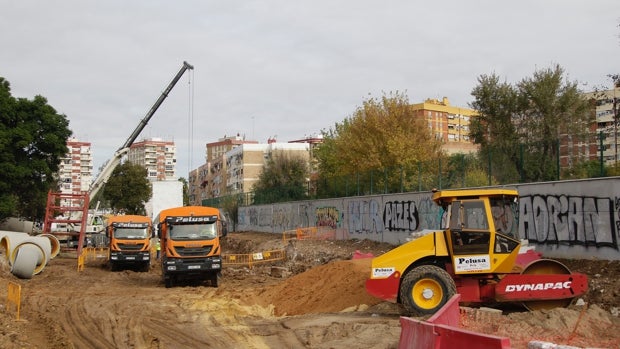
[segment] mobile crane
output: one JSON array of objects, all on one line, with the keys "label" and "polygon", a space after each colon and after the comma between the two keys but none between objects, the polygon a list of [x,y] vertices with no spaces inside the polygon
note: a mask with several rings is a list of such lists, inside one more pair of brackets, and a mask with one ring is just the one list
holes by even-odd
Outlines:
[{"label": "mobile crane", "polygon": [[[181,68],[147,113],[121,147],[115,152],[113,156],[105,165],[91,185],[88,191],[78,194],[69,194],[53,192],[48,192],[46,211],[43,228],[43,232],[75,239],[77,236],[77,253],[80,254],[83,246],[85,237],[90,199],[96,195],[103,186],[109,179],[116,167],[120,164],[122,157],[128,153],[130,147],[140,134],[186,70],[193,70],[193,66],[185,61]],[[79,228],[79,232],[73,231],[67,231],[61,232],[52,230],[52,223],[57,223],[66,224],[67,227]],[[68,218],[64,215],[68,212]]]}]

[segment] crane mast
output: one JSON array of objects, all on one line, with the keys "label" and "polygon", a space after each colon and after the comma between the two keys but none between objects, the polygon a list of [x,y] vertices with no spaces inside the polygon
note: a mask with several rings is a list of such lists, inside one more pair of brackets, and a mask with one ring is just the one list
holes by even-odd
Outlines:
[{"label": "crane mast", "polygon": [[123,156],[128,152],[130,147],[137,138],[148,123],[151,118],[166,98],[186,70],[192,70],[194,67],[187,62],[185,60],[181,68],[157,100],[137,126],[125,142],[114,154],[112,158],[105,165],[101,172],[93,182],[88,192],[90,197],[94,197],[111,176],[114,170],[120,163]]},{"label": "crane mast", "polygon": [[[121,147],[115,152],[113,156],[105,165],[91,185],[88,191],[77,194],[69,194],[49,191],[47,201],[43,232],[55,235],[61,240],[66,241],[69,239],[77,238],[77,253],[80,257],[84,245],[85,233],[86,235],[88,213],[90,198],[95,196],[111,176],[114,170],[120,163],[123,156],[129,151],[130,147],[136,139],[186,70],[193,69],[193,66],[184,61],[181,68],[151,108],[133,131],[129,137]],[[67,227],[65,230],[56,230],[51,227],[55,224],[61,224]],[[79,227],[79,232],[74,230]]]}]

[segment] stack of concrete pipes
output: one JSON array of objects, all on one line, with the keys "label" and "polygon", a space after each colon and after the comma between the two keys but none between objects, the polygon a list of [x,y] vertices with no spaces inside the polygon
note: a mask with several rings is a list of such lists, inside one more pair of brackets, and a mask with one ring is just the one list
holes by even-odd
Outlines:
[{"label": "stack of concrete pipes", "polygon": [[12,274],[22,279],[29,279],[40,273],[51,259],[57,256],[60,251],[60,245],[58,240],[54,235],[48,234],[41,234],[35,236],[20,232],[4,231],[0,231],[0,249],[4,250]]}]

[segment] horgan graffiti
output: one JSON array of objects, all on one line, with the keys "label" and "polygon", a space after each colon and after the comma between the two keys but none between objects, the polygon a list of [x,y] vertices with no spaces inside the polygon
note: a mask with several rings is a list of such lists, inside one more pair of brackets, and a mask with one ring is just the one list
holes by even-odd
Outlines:
[{"label": "horgan graffiti", "polygon": [[[614,202],[609,198],[586,197],[561,195],[557,196],[549,195],[533,195],[520,197],[519,230],[520,237],[540,243],[549,244],[560,244],[594,246],[599,247],[606,246],[619,249],[617,232],[620,224],[620,217],[614,217]],[[619,199],[615,198],[615,204],[618,208]]]}]

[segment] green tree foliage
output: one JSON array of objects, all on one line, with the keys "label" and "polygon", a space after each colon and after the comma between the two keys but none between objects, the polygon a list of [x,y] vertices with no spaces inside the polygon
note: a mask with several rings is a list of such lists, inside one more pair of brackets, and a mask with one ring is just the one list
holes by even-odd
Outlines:
[{"label": "green tree foliage", "polygon": [[577,82],[569,82],[564,76],[564,71],[558,64],[552,68],[544,69],[535,72],[532,77],[525,78],[515,85],[501,82],[497,75],[483,75],[478,78],[478,85],[472,90],[472,95],[475,99],[471,105],[480,115],[472,120],[470,134],[475,143],[481,145],[480,160],[488,159],[493,174],[502,184],[521,180],[526,182],[558,179],[557,165],[560,137],[587,137],[588,128],[593,120],[594,114],[590,104],[578,89]]},{"label": "green tree foliage", "polygon": [[115,168],[110,178],[105,185],[103,189],[103,197],[109,202],[111,207],[115,213],[123,212],[126,214],[137,214],[142,215],[146,214],[145,203],[152,197],[152,188],[151,184],[147,178],[147,170],[143,167],[129,162],[125,162]]},{"label": "green tree foliage", "polygon": [[302,200],[307,198],[308,188],[307,177],[308,179],[308,161],[299,156],[293,156],[286,152],[282,151],[274,151],[268,159],[259,176],[258,180],[254,185],[253,189],[254,193],[254,202],[257,204],[288,201]]},{"label": "green tree foliage", "polygon": [[189,206],[189,192],[188,181],[186,178],[182,177],[181,177],[177,180],[182,183],[182,187],[183,205],[185,206]]},{"label": "green tree foliage", "polygon": [[449,188],[460,188],[493,185],[497,184],[497,181],[493,178],[489,179],[487,171],[481,167],[481,162],[476,154],[462,154],[458,153],[445,157],[444,161],[448,163],[443,172],[442,189]]},{"label": "green tree foliage", "polygon": [[419,164],[435,161],[441,154],[441,142],[433,137],[426,123],[425,119],[415,114],[406,95],[396,92],[377,98],[370,98],[350,116],[330,129],[323,132],[323,142],[314,153],[319,162],[320,182],[340,182],[339,187],[351,186],[376,187],[384,191],[393,191],[402,186],[413,187],[418,180],[420,168],[424,172],[423,177],[437,179],[437,172],[430,173],[430,168]]},{"label": "green tree foliage", "polygon": [[54,176],[59,168],[60,160],[67,152],[66,142],[72,133],[68,127],[69,123],[65,115],[58,114],[54,108],[47,104],[47,100],[38,94],[33,100],[12,97],[9,82],[0,76],[0,117],[2,121],[0,125],[0,220],[13,215],[39,221],[44,216],[47,194],[50,189],[56,190],[57,182]]},{"label": "green tree foliage", "polygon": [[229,218],[228,227],[229,231],[235,231],[238,220],[238,210],[240,202],[240,195],[230,195],[223,198],[220,203],[220,207],[223,211],[225,215]]}]

